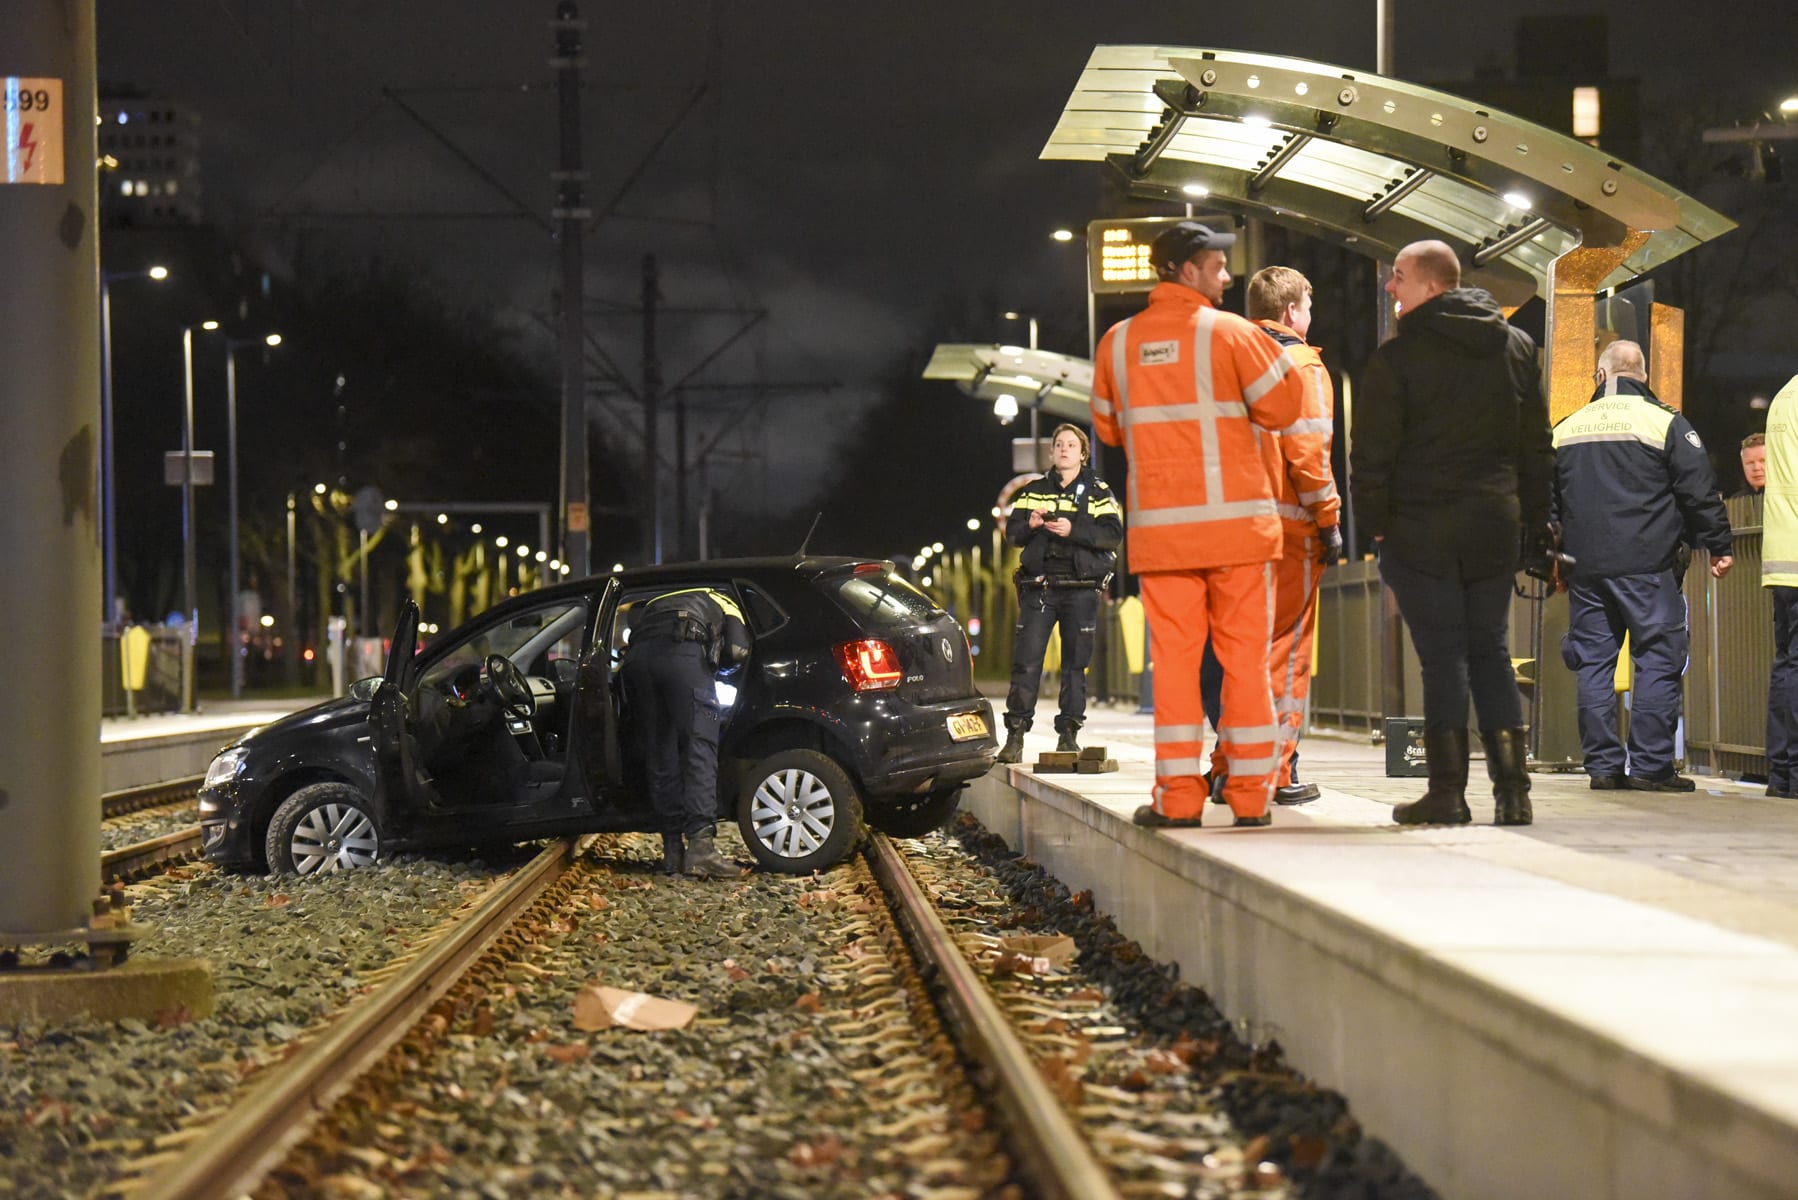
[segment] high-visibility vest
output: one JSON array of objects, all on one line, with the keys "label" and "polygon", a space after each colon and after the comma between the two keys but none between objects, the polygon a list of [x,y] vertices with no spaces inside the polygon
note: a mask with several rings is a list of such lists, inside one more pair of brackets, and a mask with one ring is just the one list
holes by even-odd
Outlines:
[{"label": "high-visibility vest", "polygon": [[1285,447],[1286,468],[1279,476],[1280,492],[1276,503],[1287,539],[1302,539],[1339,522],[1341,502],[1331,468],[1334,410],[1333,383],[1318,351],[1287,327],[1270,319],[1254,322],[1272,335],[1292,359],[1305,391],[1300,418],[1280,431],[1281,438],[1291,444]]},{"label": "high-visibility vest", "polygon": [[1798,587],[1798,376],[1794,376],[1775,396],[1768,410],[1766,432],[1766,481],[1763,502],[1762,585]]},{"label": "high-visibility vest", "polygon": [[1095,433],[1106,444],[1123,446],[1129,463],[1126,503],[1129,567],[1136,572],[1173,571],[1270,561],[1282,555],[1283,529],[1277,506],[1284,460],[1291,454],[1273,434],[1292,425],[1303,413],[1304,389],[1292,358],[1272,338],[1242,317],[1216,309],[1205,296],[1181,284],[1164,282],[1153,288],[1146,310],[1108,329],[1097,348],[1091,405]]}]

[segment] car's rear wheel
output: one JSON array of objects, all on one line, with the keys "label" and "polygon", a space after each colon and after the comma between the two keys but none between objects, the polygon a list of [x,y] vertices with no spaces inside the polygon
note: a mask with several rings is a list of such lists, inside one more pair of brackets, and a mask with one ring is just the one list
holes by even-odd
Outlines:
[{"label": "car's rear wheel", "polygon": [[862,837],[862,802],[850,777],[838,763],[819,751],[796,749],[778,752],[751,765],[744,773],[737,806],[737,821],[743,840],[762,867],[797,875],[832,866],[851,853]]},{"label": "car's rear wheel", "polygon": [[379,860],[382,840],[367,800],[356,788],[340,783],[318,783],[297,790],[279,806],[271,820],[264,844],[270,869],[276,873],[306,875],[371,866]]},{"label": "car's rear wheel", "polygon": [[867,806],[866,818],[869,825],[891,837],[912,838],[925,836],[946,824],[956,812],[963,788],[957,786],[935,790],[925,794],[882,799]]}]

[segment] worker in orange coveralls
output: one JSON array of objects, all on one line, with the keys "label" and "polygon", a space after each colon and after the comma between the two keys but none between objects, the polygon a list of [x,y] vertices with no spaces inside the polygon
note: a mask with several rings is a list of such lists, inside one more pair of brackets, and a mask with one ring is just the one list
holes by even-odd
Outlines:
[{"label": "worker in orange coveralls", "polygon": [[1198,826],[1205,801],[1200,663],[1208,632],[1224,670],[1222,743],[1230,774],[1223,793],[1240,827],[1269,825],[1268,805],[1278,777],[1280,732],[1275,720],[1267,668],[1274,610],[1274,563],[1283,550],[1279,479],[1288,467],[1299,469],[1301,490],[1317,491],[1330,480],[1304,478],[1298,442],[1273,436],[1302,418],[1304,387],[1291,356],[1260,328],[1217,307],[1231,279],[1223,254],[1235,236],[1184,220],[1161,232],[1150,248],[1160,278],[1144,311],[1110,328],[1097,346],[1092,402],[1095,433],[1107,444],[1123,446],[1129,466],[1126,499],[1130,566],[1140,577],[1155,670],[1156,779],[1152,803],[1139,808],[1132,819],[1147,827]]},{"label": "worker in orange coveralls", "polygon": [[[1339,560],[1343,547],[1339,525],[1340,497],[1330,470],[1334,404],[1332,381],[1317,349],[1305,341],[1311,324],[1312,286],[1302,273],[1281,265],[1259,270],[1249,281],[1245,306],[1249,319],[1286,350],[1304,384],[1304,406],[1300,419],[1280,432],[1304,467],[1282,472],[1277,505],[1284,529],[1283,553],[1276,567],[1275,617],[1269,659],[1269,678],[1281,741],[1281,761],[1274,799],[1278,805],[1302,804],[1318,798],[1317,785],[1297,782],[1293,771],[1309,685],[1318,595],[1325,566]],[[1201,675],[1206,716],[1216,726],[1222,725],[1215,658],[1208,657]],[[1211,778],[1221,784],[1228,774],[1221,741],[1211,757]],[[1221,787],[1213,786],[1213,799],[1222,804]]]}]

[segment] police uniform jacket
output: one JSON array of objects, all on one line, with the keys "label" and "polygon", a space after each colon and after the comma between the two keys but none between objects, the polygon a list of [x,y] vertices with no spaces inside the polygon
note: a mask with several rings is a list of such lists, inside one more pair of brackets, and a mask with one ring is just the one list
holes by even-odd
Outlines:
[{"label": "police uniform jacket", "polygon": [[1798,377],[1794,377],[1775,396],[1769,409],[1766,428],[1767,476],[1763,502],[1762,585],[1772,587],[1798,587]]},{"label": "police uniform jacket", "polygon": [[[1123,532],[1120,506],[1108,485],[1098,478],[1090,466],[1084,466],[1064,488],[1054,470],[1025,485],[1014,495],[1006,529],[1007,541],[1021,547],[1020,575],[1027,577],[1062,575],[1097,583],[1110,575]],[[1030,512],[1041,512],[1045,521],[1066,518],[1071,522],[1071,534],[1064,539],[1042,527],[1029,528]]]},{"label": "police uniform jacket", "polygon": [[1509,325],[1494,299],[1481,288],[1448,289],[1400,318],[1397,334],[1374,351],[1353,414],[1350,484],[1359,527],[1383,539],[1381,553],[1424,575],[1468,581],[1512,574],[1518,567],[1521,528],[1542,528],[1551,508],[1553,453],[1548,415],[1531,338]]},{"label": "police uniform jacket", "polygon": [[750,640],[740,607],[730,596],[708,588],[695,588],[664,594],[640,606],[632,616],[630,645],[634,647],[648,641],[658,640],[699,642],[705,647],[709,664],[715,669],[731,667],[746,660],[749,656]]},{"label": "police uniform jacket", "polygon": [[1707,550],[1714,556],[1732,555],[1731,531],[1712,468],[1699,436],[1684,416],[1658,401],[1646,383],[1626,378],[1609,379],[1591,401],[1556,425],[1556,515],[1563,525],[1563,549],[1576,559],[1570,579],[1582,581],[1671,570],[1681,541]]}]

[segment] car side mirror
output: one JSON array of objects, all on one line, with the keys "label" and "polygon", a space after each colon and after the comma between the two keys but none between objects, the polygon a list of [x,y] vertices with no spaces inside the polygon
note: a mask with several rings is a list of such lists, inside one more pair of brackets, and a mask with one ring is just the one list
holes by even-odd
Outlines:
[{"label": "car side mirror", "polygon": [[347,693],[350,698],[361,701],[370,702],[383,681],[383,677],[378,675],[358,679],[350,685]]}]

